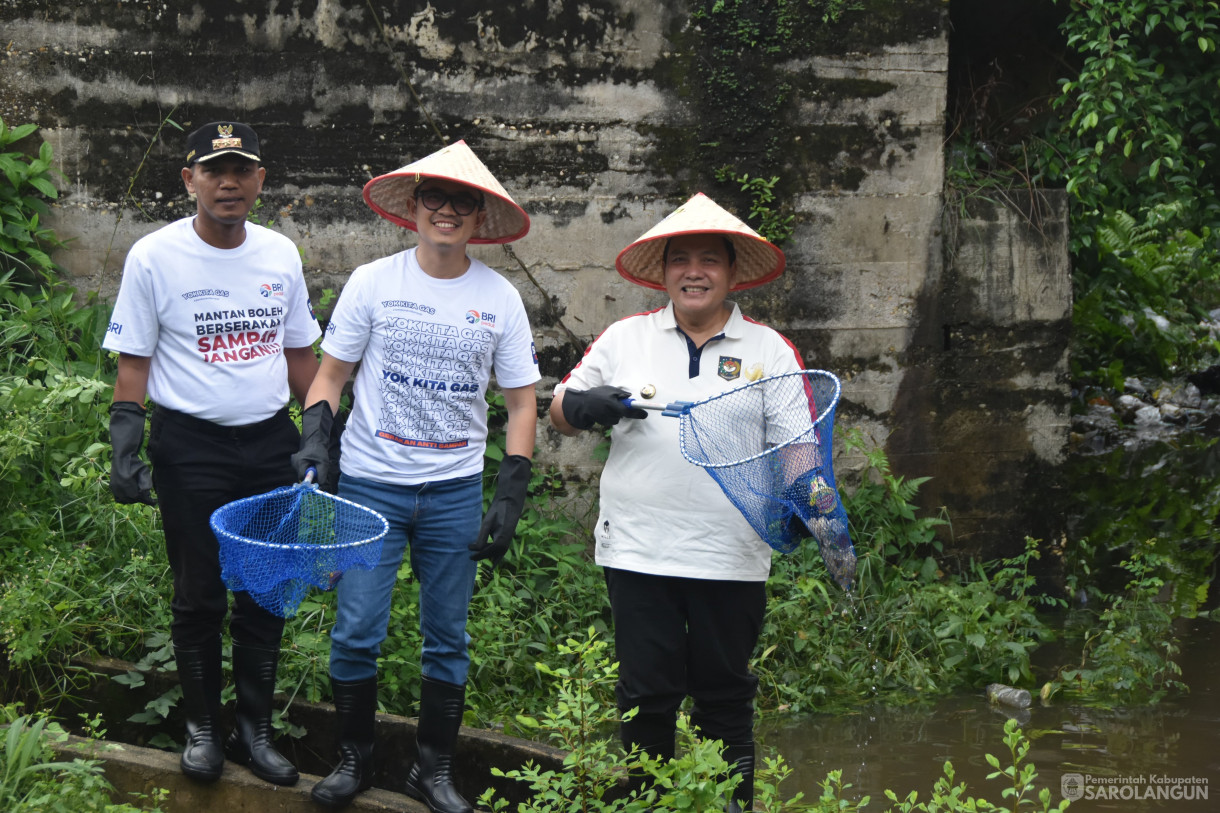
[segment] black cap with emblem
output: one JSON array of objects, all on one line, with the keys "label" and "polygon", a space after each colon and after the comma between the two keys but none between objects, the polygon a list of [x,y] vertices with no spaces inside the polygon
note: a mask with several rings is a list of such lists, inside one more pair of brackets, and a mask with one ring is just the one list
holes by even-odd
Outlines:
[{"label": "black cap with emblem", "polygon": [[240,122],[209,122],[188,135],[186,162],[188,166],[198,162],[205,162],[226,154],[233,154],[252,160],[261,162],[258,137],[252,128]]}]

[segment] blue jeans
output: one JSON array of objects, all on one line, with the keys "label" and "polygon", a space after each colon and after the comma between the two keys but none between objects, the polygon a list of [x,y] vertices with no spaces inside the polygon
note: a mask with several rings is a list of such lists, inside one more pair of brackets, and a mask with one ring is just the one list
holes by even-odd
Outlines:
[{"label": "blue jeans", "polygon": [[393,590],[406,547],[410,547],[410,565],[420,585],[420,629],[423,640],[421,667],[424,676],[457,685],[465,684],[469,663],[466,620],[478,566],[467,547],[474,540],[482,519],[482,474],[409,486],[381,483],[340,474],[338,495],[381,512],[389,524],[379,564],[371,571],[356,569],[346,571],[337,588],[337,622],[331,634],[330,676],[341,681],[362,681],[376,676],[382,641],[386,638]]}]

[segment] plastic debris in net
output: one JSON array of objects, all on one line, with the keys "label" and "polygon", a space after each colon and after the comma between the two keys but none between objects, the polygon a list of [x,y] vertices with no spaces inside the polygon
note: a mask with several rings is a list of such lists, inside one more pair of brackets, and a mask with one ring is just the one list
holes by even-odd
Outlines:
[{"label": "plastic debris in net", "polygon": [[845,589],[850,589],[856,571],[856,557],[849,533],[848,520],[837,491],[833,468],[832,429],[840,391],[839,379],[827,371],[805,370],[763,378],[684,408],[681,415],[680,439],[683,456],[709,473],[758,534],[771,547],[786,554],[798,548],[806,529],[814,537],[831,576]]},{"label": "plastic debris in net", "polygon": [[248,592],[260,606],[279,617],[292,618],[311,586],[326,590],[333,588],[343,573],[354,568],[370,570],[380,561],[382,541],[389,527],[386,519],[372,509],[319,490],[315,484],[303,483],[226,504],[212,514],[210,524],[219,542],[222,578],[230,590]]}]

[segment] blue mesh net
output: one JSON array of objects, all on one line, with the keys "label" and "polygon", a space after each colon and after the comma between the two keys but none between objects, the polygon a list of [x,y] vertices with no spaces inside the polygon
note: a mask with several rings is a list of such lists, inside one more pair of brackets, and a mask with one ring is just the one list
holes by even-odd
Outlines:
[{"label": "blue mesh net", "polygon": [[330,590],[342,574],[351,568],[372,569],[380,559],[382,542],[389,525],[377,511],[319,490],[316,485],[302,483],[226,504],[212,514],[210,524],[219,542],[222,578],[231,591],[247,591],[259,605],[277,616],[291,618],[311,586]]},{"label": "blue mesh net", "polygon": [[681,414],[680,442],[684,458],[708,472],[763,540],[773,548],[787,554],[798,547],[807,530],[814,537],[831,576],[845,589],[850,589],[855,574],[856,558],[849,534],[847,517],[838,494],[833,471],[832,429],[841,386],[834,374],[819,370],[805,370],[761,379],[689,406]]}]

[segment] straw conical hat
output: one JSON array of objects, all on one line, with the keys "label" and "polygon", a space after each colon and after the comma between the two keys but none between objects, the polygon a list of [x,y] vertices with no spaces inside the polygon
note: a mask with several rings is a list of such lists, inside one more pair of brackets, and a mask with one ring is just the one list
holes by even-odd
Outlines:
[{"label": "straw conical hat", "polygon": [[630,281],[649,288],[664,289],[662,261],[666,240],[679,235],[709,233],[722,234],[732,241],[736,252],[737,278],[732,290],[741,290],[759,285],[777,278],[785,268],[785,257],[782,251],[702,193],[697,194],[618,254],[616,265],[619,273]]},{"label": "straw conical hat", "polygon": [[407,201],[412,198],[416,188],[424,179],[433,178],[457,182],[476,188],[484,193],[486,202],[486,218],[469,242],[481,244],[511,242],[525,236],[530,227],[530,219],[523,209],[515,203],[502,186],[464,141],[459,141],[392,172],[373,178],[363,188],[363,198],[375,212],[394,223],[412,230],[417,230],[417,225],[408,215]]}]

